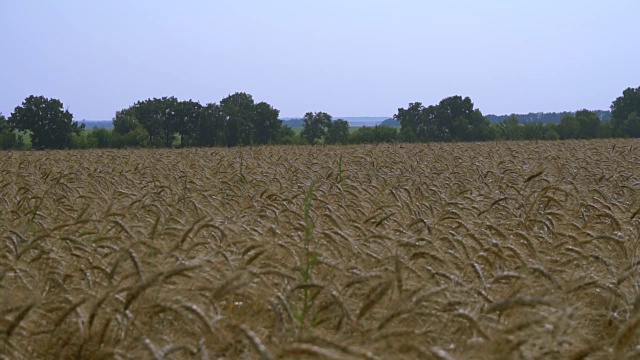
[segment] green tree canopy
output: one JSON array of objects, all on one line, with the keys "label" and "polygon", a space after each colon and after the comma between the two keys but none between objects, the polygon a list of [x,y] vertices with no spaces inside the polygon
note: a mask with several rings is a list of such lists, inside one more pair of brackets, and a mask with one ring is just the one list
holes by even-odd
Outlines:
[{"label": "green tree canopy", "polygon": [[211,146],[226,145],[225,133],[225,117],[220,106],[214,103],[210,103],[201,108],[198,126],[197,138],[196,142],[197,146]]},{"label": "green tree canopy", "polygon": [[578,138],[583,139],[593,139],[598,137],[598,133],[601,122],[599,117],[595,112],[584,109],[583,110],[577,111],[575,117],[579,127]]},{"label": "green tree canopy", "polygon": [[323,139],[326,134],[326,127],[328,127],[332,120],[332,117],[328,114],[324,112],[319,112],[313,113],[308,111],[303,118],[303,128],[300,134],[300,136],[305,142],[310,144],[314,144]]},{"label": "green tree canopy", "polygon": [[332,121],[328,123],[326,132],[325,143],[330,144],[347,144],[349,140],[349,125],[347,121],[342,119],[338,119]]},{"label": "green tree canopy", "polygon": [[614,100],[611,106],[612,126],[614,135],[625,137],[640,137],[640,134],[637,129],[636,120],[637,117],[640,112],[640,87],[636,88],[628,88],[623,91],[623,95]]},{"label": "green tree canopy", "polygon": [[555,130],[556,124],[532,123],[527,123],[522,126],[523,132],[523,139],[528,140],[558,140],[559,136]]},{"label": "green tree canopy", "polygon": [[435,128],[440,137],[436,140],[475,141],[484,140],[488,138],[488,132],[490,121],[483,116],[479,109],[474,109],[474,105],[469,97],[462,98],[461,96],[454,96],[443,99],[436,108],[435,121]]},{"label": "green tree canopy", "polygon": [[400,108],[394,118],[399,120],[405,139],[409,140],[434,141],[473,141],[490,139],[490,121],[483,116],[479,109],[474,109],[474,105],[469,97],[453,96],[441,100],[438,105],[425,107],[420,102],[410,103],[407,109]]},{"label": "green tree canopy", "polygon": [[560,122],[557,128],[557,131],[561,139],[577,139],[580,134],[581,130],[580,128],[580,124],[574,115],[568,114],[563,117]]},{"label": "green tree canopy", "polygon": [[398,131],[396,127],[392,127],[381,125],[375,125],[377,126],[370,127],[364,126],[359,128],[352,133],[349,138],[350,142],[355,144],[368,143],[374,143],[393,142],[397,141],[398,137]]},{"label": "green tree canopy", "polygon": [[426,109],[419,101],[414,103],[410,103],[407,109],[399,108],[397,114],[395,114],[393,118],[399,121],[404,140],[406,141],[427,140],[428,138],[428,133],[427,128],[428,124],[435,112],[433,105]]},{"label": "green tree canopy", "polygon": [[[113,120],[114,131],[123,137],[127,134],[136,133],[135,139],[139,139],[143,134],[147,134],[149,145],[168,147],[173,145],[178,134],[181,147],[194,146],[238,145],[265,144],[278,141],[281,134],[282,121],[278,119],[279,111],[263,101],[255,105],[251,95],[244,93],[235,93],[223,99],[219,105],[211,103],[204,106],[194,100],[180,101],[174,97],[155,98],[136,102],[133,106],[118,112]],[[140,126],[144,131],[139,130]]]},{"label": "green tree canopy", "polygon": [[633,137],[635,138],[640,137],[640,113],[632,112],[627,118],[627,119],[623,121],[621,127],[626,137]]},{"label": "green tree canopy", "polygon": [[519,119],[517,115],[513,114],[499,123],[498,122],[498,127],[499,137],[506,140],[520,140],[524,138],[524,129],[519,123]]},{"label": "green tree canopy", "polygon": [[111,147],[143,147],[148,146],[150,139],[150,135],[144,127],[138,120],[136,116],[136,112],[134,107],[133,107],[116,112],[116,116],[113,119],[114,130],[109,139],[108,139],[102,134],[100,135],[96,134],[98,144],[107,144]]},{"label": "green tree canopy", "polygon": [[190,100],[186,101],[179,101],[176,105],[174,121],[174,129],[180,136],[180,146],[182,147],[198,145],[198,133],[200,130],[200,122],[202,119],[202,105],[197,102]]},{"label": "green tree canopy", "polygon": [[124,135],[134,130],[139,127],[142,127],[142,124],[137,120],[135,112],[133,108],[129,108],[116,112],[116,116],[113,118],[114,131],[120,135]]},{"label": "green tree canopy", "polygon": [[280,129],[278,133],[278,140],[277,140],[279,144],[302,144],[302,140],[300,137],[296,135],[295,131],[290,127],[286,125],[283,125]]},{"label": "green tree canopy", "polygon": [[18,136],[12,128],[9,122],[1,112],[0,115],[0,149],[15,149],[20,147],[23,145],[22,141],[22,137]]},{"label": "green tree canopy", "polygon": [[10,129],[10,126],[5,116],[1,113],[0,114],[0,131],[4,130],[5,129]]},{"label": "green tree canopy", "polygon": [[267,144],[275,142],[278,140],[280,129],[282,126],[282,122],[279,118],[279,111],[264,101],[254,105],[253,129],[255,133],[253,137],[254,144]]},{"label": "green tree canopy", "polygon": [[249,145],[253,143],[254,132],[253,121],[255,113],[255,103],[251,95],[241,92],[237,92],[221,100],[220,105],[224,117],[224,121],[226,129],[226,141],[228,146]]},{"label": "green tree canopy", "polygon": [[136,118],[142,125],[149,135],[149,139],[152,145],[166,147],[170,147],[173,143],[176,137],[178,130],[178,113],[179,101],[174,97],[164,97],[160,98],[155,98],[137,102],[132,106],[132,110]]},{"label": "green tree canopy", "polygon": [[21,106],[17,106],[9,119],[9,123],[11,128],[23,131],[29,131],[33,148],[40,149],[56,149],[69,148],[72,134],[79,134],[84,129],[85,125],[79,125],[73,122],[73,116],[69,111],[64,109],[61,101],[57,99],[49,99],[43,96],[32,96],[26,97]]}]

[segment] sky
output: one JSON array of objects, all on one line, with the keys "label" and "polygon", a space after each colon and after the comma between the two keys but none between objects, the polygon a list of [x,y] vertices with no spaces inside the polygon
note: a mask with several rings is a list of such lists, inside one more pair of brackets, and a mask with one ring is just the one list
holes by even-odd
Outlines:
[{"label": "sky", "polygon": [[391,116],[410,103],[436,104],[443,98],[455,95],[469,96],[483,114],[499,114],[607,109],[626,87],[640,87],[640,29],[637,16],[640,12],[640,1],[634,0],[530,0],[439,0],[279,0],[183,0],[75,1],[0,0],[0,111],[7,116],[30,94],[60,99],[77,120],[110,120],[117,111],[147,98],[169,96],[206,103],[217,102],[233,92],[249,92],[257,102],[264,101],[280,110],[281,117],[299,117],[310,111],[323,111],[335,116]]}]

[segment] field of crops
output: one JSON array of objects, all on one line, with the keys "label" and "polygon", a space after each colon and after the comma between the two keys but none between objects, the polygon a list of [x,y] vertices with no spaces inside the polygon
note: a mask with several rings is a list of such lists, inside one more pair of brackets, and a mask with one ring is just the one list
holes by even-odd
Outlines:
[{"label": "field of crops", "polygon": [[0,152],[0,357],[10,359],[308,359],[637,359],[640,355],[640,140],[597,141],[460,144],[399,144],[372,146],[301,146],[218,149],[27,152]]}]

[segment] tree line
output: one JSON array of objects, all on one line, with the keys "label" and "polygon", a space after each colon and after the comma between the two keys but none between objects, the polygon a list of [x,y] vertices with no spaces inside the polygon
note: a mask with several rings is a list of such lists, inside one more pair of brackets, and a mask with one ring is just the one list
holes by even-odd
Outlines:
[{"label": "tree line", "polygon": [[640,87],[624,89],[623,94],[612,102],[610,121],[601,120],[602,114],[587,110],[564,114],[558,123],[528,122],[523,124],[515,114],[493,123],[476,108],[469,97],[451,96],[434,105],[424,106],[421,102],[410,103],[407,108],[399,108],[394,117],[400,127],[375,126],[359,128],[352,132],[347,121],[333,118],[325,112],[309,112],[304,115],[302,131],[298,133],[279,120],[279,110],[265,102],[255,102],[251,95],[240,92],[228,96],[217,103],[202,104],[191,100],[179,100],[174,97],[154,98],[136,102],[128,108],[117,111],[113,120],[113,129],[97,129],[85,132],[85,125],[73,122],[73,116],[58,99],[49,99],[42,96],[29,96],[6,118],[0,113],[0,149],[21,149],[26,147],[26,139],[30,140],[32,149],[63,149],[86,148],[242,146],[272,144],[353,144],[388,142],[441,142],[460,141],[588,139],[619,137],[640,137]]},{"label": "tree line", "polygon": [[[565,112],[539,112],[535,113],[531,112],[526,114],[517,114],[519,121],[524,124],[529,123],[559,123],[562,118],[567,115],[575,115],[575,112],[563,111]],[[611,112],[608,110],[596,110],[594,111],[602,121],[610,121],[611,117]],[[514,114],[509,115],[486,115],[492,123],[498,123],[508,118]]]}]

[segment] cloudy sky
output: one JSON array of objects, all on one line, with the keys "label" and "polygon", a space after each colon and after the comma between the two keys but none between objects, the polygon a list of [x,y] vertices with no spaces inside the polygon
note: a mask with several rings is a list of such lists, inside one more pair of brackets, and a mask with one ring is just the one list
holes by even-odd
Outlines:
[{"label": "cloudy sky", "polygon": [[292,0],[195,0],[73,1],[0,0],[0,112],[7,115],[30,94],[61,99],[77,119],[111,119],[116,111],[146,98],[168,96],[214,103],[231,93],[243,91],[280,109],[283,117],[301,116],[308,111],[324,111],[336,116],[390,116],[410,102],[433,104],[450,95],[469,96],[485,114],[497,114],[586,109],[607,109],[626,87],[640,87],[640,28],[638,24],[640,1],[463,0],[332,0],[314,1]]}]

